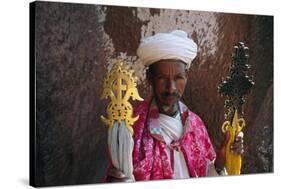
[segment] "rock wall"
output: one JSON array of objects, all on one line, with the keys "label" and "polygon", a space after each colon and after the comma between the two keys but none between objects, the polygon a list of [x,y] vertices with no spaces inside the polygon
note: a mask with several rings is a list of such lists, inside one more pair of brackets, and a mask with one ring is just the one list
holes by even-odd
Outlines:
[{"label": "rock wall", "polygon": [[36,181],[37,185],[53,185],[95,183],[102,181],[109,160],[106,151],[106,129],[100,121],[100,116],[105,114],[105,102],[100,100],[103,78],[107,70],[111,68],[118,55],[129,61],[139,77],[139,87],[141,95],[145,97],[149,92],[149,87],[145,81],[145,71],[142,65],[137,62],[136,51],[140,40],[144,37],[152,35],[158,32],[167,32],[176,29],[184,29],[199,46],[198,56],[194,61],[189,71],[188,82],[183,101],[195,112],[201,116],[206,125],[213,143],[217,148],[222,138],[220,127],[224,120],[224,98],[218,95],[217,87],[222,77],[226,77],[231,60],[232,47],[236,43],[243,40],[250,49],[250,62],[256,85],[248,97],[245,109],[245,115],[247,122],[244,132],[246,149],[242,173],[247,174],[273,171],[273,28],[273,17],[267,16],[244,15],[182,10],[138,8],[134,7],[101,6],[82,4],[36,2],[35,18],[36,96],[36,125],[37,137],[36,141],[37,155],[36,163],[38,176]]},{"label": "rock wall", "polygon": [[36,117],[37,137],[36,141],[37,153],[37,172],[38,178],[37,183],[40,185],[52,185],[75,184],[100,182],[105,171],[108,161],[106,153],[106,128],[100,123],[100,116],[103,112],[104,104],[99,98],[102,92],[103,75],[106,71],[105,64],[105,51],[103,51],[102,33],[99,27],[97,7],[86,5],[51,3],[37,2],[36,11],[36,39]]}]

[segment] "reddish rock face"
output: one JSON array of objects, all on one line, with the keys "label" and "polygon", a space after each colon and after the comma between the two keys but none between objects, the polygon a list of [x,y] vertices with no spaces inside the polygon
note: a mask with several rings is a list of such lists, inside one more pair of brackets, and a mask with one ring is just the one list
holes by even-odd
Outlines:
[{"label": "reddish rock face", "polygon": [[[218,95],[217,87],[222,78],[228,76],[228,68],[231,62],[231,54],[235,43],[242,41],[250,48],[250,58],[251,70],[256,84],[248,97],[245,107],[245,117],[247,124],[244,131],[246,152],[244,157],[242,174],[266,172],[272,172],[273,168],[273,63],[273,17],[265,16],[214,13],[195,11],[154,9],[126,7],[102,6],[75,4],[37,2],[35,12],[36,100],[37,162],[37,183],[42,186],[53,185],[91,183],[102,182],[109,159],[106,152],[107,134],[106,129],[100,121],[100,115],[105,115],[105,106],[107,102],[99,100],[102,90],[103,78],[106,72],[112,65],[117,55],[122,52],[127,52],[123,57],[133,61],[141,38],[151,35],[157,32],[167,32],[176,29],[184,29],[199,46],[199,52],[189,71],[187,86],[182,100],[195,112],[201,116],[206,125],[213,143],[217,148],[222,138],[221,125],[224,121],[224,98]],[[149,87],[145,81],[145,71],[136,63],[132,62],[131,65],[140,77],[139,88],[142,97],[149,95]]]}]

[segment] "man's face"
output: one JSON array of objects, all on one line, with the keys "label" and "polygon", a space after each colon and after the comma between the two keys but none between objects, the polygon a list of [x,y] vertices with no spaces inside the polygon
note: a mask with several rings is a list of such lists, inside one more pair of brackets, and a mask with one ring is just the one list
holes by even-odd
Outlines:
[{"label": "man's face", "polygon": [[152,86],[158,105],[163,106],[170,108],[177,104],[181,97],[184,91],[186,84],[187,81],[185,65],[184,63],[178,60],[161,60],[151,65],[149,79],[150,83]]}]

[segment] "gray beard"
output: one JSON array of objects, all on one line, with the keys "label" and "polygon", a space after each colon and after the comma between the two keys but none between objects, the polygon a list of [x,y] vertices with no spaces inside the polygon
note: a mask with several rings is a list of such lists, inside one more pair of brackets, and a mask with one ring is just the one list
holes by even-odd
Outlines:
[{"label": "gray beard", "polygon": [[[172,108],[172,112],[173,116],[178,110],[178,108],[177,104],[174,104]],[[162,108],[164,112],[169,112],[167,111],[171,110],[169,106],[163,105]]]}]

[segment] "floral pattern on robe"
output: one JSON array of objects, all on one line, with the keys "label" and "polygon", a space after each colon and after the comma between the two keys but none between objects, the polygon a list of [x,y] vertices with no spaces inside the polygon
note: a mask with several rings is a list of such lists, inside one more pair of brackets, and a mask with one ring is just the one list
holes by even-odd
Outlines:
[{"label": "floral pattern on robe", "polygon": [[[154,137],[151,134],[147,122],[151,114],[150,110],[150,103],[144,101],[134,110],[134,116],[139,115],[139,118],[133,126],[134,132],[133,136],[134,140],[133,161],[134,171],[133,173],[136,180],[148,180],[171,179],[173,178],[173,170],[167,154],[165,150],[166,146],[165,142]],[[201,177],[206,176],[208,167],[211,161],[215,159],[216,155],[210,140],[205,126],[200,117],[188,109],[184,104],[180,103],[181,114],[183,125],[187,128],[180,140],[176,141],[180,149],[183,153],[186,163],[188,166],[188,170],[191,177]],[[154,119],[157,113],[153,112]]]}]

